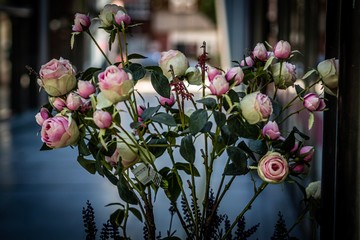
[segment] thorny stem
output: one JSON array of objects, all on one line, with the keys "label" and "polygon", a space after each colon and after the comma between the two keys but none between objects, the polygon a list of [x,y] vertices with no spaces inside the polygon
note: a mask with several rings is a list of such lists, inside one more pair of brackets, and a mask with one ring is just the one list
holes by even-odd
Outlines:
[{"label": "thorny stem", "polygon": [[245,207],[242,211],[236,218],[235,220],[229,228],[225,234],[222,238],[222,239],[226,239],[226,237],[230,234],[232,230],[236,225],[238,222],[243,216],[251,207],[252,204],[259,195],[266,187],[268,184],[267,182],[263,182],[260,186],[255,192],[253,196]]},{"label": "thorny stem", "polygon": [[109,65],[112,65],[111,61],[109,60],[107,56],[98,44],[97,42],[89,30],[86,30],[86,32],[91,38],[96,45],[98,49],[99,49]]}]

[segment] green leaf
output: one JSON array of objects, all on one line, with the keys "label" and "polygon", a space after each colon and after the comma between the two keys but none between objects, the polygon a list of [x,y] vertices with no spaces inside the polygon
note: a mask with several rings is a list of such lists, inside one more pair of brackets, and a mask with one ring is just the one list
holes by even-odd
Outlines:
[{"label": "green leaf", "polygon": [[123,209],[118,209],[110,215],[110,221],[112,225],[119,227],[124,219],[125,214]]},{"label": "green leaf", "polygon": [[209,133],[211,130],[213,123],[210,121],[209,120],[201,130],[202,133]]},{"label": "green leaf", "polygon": [[103,172],[104,174],[112,184],[117,185],[119,180],[118,179],[115,175],[113,175],[104,165],[103,167]]},{"label": "green leaf", "polygon": [[87,156],[91,154],[91,153],[88,148],[85,142],[84,138],[81,138],[78,142],[78,150],[80,155]]},{"label": "green leaf", "polygon": [[234,103],[239,103],[240,101],[240,99],[238,93],[236,92],[233,89],[229,90],[229,92],[225,95],[223,96],[226,96],[226,101],[223,101],[223,104],[226,111],[227,111],[232,107],[234,106]]},{"label": "green leaf", "polygon": [[82,167],[86,169],[89,173],[94,174],[96,173],[96,169],[95,165],[96,161],[92,160],[88,160],[81,156],[79,156],[78,155],[77,160]]},{"label": "green leaf", "polygon": [[128,184],[125,178],[121,175],[119,180],[117,184],[118,192],[121,199],[130,204],[138,204],[138,201],[136,196],[134,192],[129,189]]},{"label": "green leaf", "polygon": [[137,59],[146,59],[147,57],[140,54],[134,53],[129,55],[128,56],[128,60]]},{"label": "green leaf", "polygon": [[192,113],[189,120],[189,129],[192,134],[195,134],[202,130],[206,123],[207,123],[208,117],[207,111],[204,109],[199,109]]},{"label": "green leaf", "polygon": [[196,102],[204,104],[208,109],[214,109],[217,105],[217,103],[215,99],[210,97],[206,98],[205,98],[197,100]]},{"label": "green leaf", "polygon": [[144,120],[142,121],[146,121],[148,120],[160,109],[160,105],[156,106],[158,107],[149,107],[145,109],[141,115],[141,118]]},{"label": "green leaf", "polygon": [[304,80],[314,73],[315,72],[317,71],[315,69],[311,69],[313,70],[310,70],[306,73],[305,74],[301,79]]},{"label": "green leaf", "polygon": [[273,114],[274,116],[278,116],[281,112],[282,111],[282,107],[280,103],[277,101],[273,99],[271,99],[272,104],[273,108]]},{"label": "green leaf", "polygon": [[296,84],[294,85],[295,87],[296,93],[302,97],[304,96],[305,92],[304,90],[300,85]]},{"label": "green leaf", "polygon": [[196,151],[195,153],[195,148],[193,142],[192,137],[193,136],[189,135],[182,138],[180,148],[180,153],[183,158],[187,161],[191,163],[194,163],[195,159]]},{"label": "green leaf", "polygon": [[41,146],[40,151],[43,151],[52,150],[54,149],[48,146],[44,143],[43,142],[42,148]]},{"label": "green leaf", "polygon": [[81,74],[81,80],[85,80],[87,81],[93,78],[94,74],[102,69],[100,68],[91,67],[87,69]]},{"label": "green leaf", "polygon": [[265,142],[261,140],[251,140],[250,138],[249,143],[249,148],[250,148],[252,152],[262,155],[264,155],[266,154],[268,150],[267,146]]},{"label": "green leaf", "polygon": [[141,222],[142,222],[142,215],[140,211],[138,209],[130,207],[129,210],[129,211],[133,213],[136,218]]},{"label": "green leaf", "polygon": [[167,188],[165,189],[165,193],[168,198],[169,198],[171,202],[176,202],[181,192],[181,189],[177,179],[176,173],[172,172],[165,177],[167,184]]},{"label": "green leaf", "polygon": [[301,132],[295,127],[293,127],[293,129],[285,140],[282,145],[282,149],[283,149],[287,152],[288,152],[294,147],[295,141],[295,134],[297,134],[303,138],[305,140],[309,140],[309,137]]},{"label": "green leaf", "polygon": [[161,139],[157,138],[151,138],[147,143],[147,145],[154,145],[152,146],[148,146],[149,151],[157,158],[159,157],[166,151],[167,147],[165,146],[155,146],[158,145],[167,145],[167,143],[166,139],[162,138]]},{"label": "green leaf", "polygon": [[314,114],[311,112],[310,111],[308,122],[308,127],[309,131],[313,126],[314,122]]},{"label": "green leaf", "polygon": [[247,156],[244,152],[243,150],[238,147],[231,146],[227,148],[227,153],[232,162],[233,162],[238,169],[244,171],[242,172],[246,172],[247,168]]},{"label": "green leaf", "polygon": [[238,137],[235,133],[230,130],[228,125],[225,125],[221,127],[221,136],[224,144],[228,146],[233,144],[237,141]]},{"label": "green leaf", "polygon": [[143,78],[145,76],[146,72],[145,68],[140,64],[136,63],[133,63],[129,65],[128,68],[131,72],[133,79],[136,81]]},{"label": "green leaf", "polygon": [[162,112],[160,112],[149,118],[152,120],[152,121],[164,124],[168,126],[175,126],[177,125],[175,121],[175,120],[172,115]]},{"label": "green leaf", "polygon": [[256,139],[258,138],[260,131],[259,127],[255,124],[252,125],[241,119],[239,115],[233,115],[228,118],[228,122],[229,130],[237,135],[237,136],[245,138]]},{"label": "green leaf", "polygon": [[163,74],[163,73],[162,69],[158,66],[145,66],[145,68],[146,70],[158,72],[159,74]]},{"label": "green leaf", "polygon": [[[193,176],[199,177],[200,175],[199,171],[197,169],[193,164],[189,163],[184,163],[179,162],[175,163],[175,166],[177,170],[181,170],[188,174],[189,175],[193,174]],[[192,167],[192,171],[191,173],[191,169]]]},{"label": "green leaf", "polygon": [[170,98],[170,91],[171,89],[169,84],[169,80],[161,73],[153,71],[151,74],[151,82],[153,87],[157,93],[161,96],[166,98]]},{"label": "green leaf", "polygon": [[248,169],[246,168],[242,168],[237,166],[233,163],[230,163],[227,165],[226,166],[223,174],[226,175],[236,176],[240,175],[244,175],[248,173]]},{"label": "green leaf", "polygon": [[226,115],[224,113],[217,111],[213,111],[215,121],[218,127],[223,127],[221,126],[225,125],[226,121]]},{"label": "green leaf", "polygon": [[252,150],[248,147],[244,141],[241,141],[238,145],[238,147],[244,151],[252,160],[256,161],[255,155],[254,154]]},{"label": "green leaf", "polygon": [[273,60],[275,57],[273,56],[271,56],[267,61],[264,67],[264,70],[268,70],[266,69],[271,65]]}]

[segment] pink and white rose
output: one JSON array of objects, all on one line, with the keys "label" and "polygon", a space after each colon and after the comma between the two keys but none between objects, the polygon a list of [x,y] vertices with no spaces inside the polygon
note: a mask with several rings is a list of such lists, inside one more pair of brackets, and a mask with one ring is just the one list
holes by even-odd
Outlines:
[{"label": "pink and white rose", "polygon": [[281,134],[279,130],[279,128],[276,122],[274,121],[268,121],[268,123],[263,127],[262,131],[262,135],[266,138],[272,140],[276,140],[280,138]]},{"label": "pink and white rose", "polygon": [[159,65],[162,70],[164,75],[168,78],[169,78],[173,77],[170,71],[170,66],[174,67],[173,68],[174,74],[176,76],[181,76],[185,75],[185,73],[189,66],[189,64],[188,60],[185,55],[181,52],[177,50],[168,50],[170,51],[161,52],[161,57],[159,61]]},{"label": "pink and white rose", "polygon": [[79,132],[78,127],[75,121],[71,120],[67,117],[63,116],[55,116],[45,120],[42,125],[41,134],[41,139],[48,147],[53,148],[60,148],[76,144],[79,137]]},{"label": "pink and white rose", "polygon": [[251,56],[247,56],[245,59],[240,62],[240,66],[244,67],[245,66],[252,67],[254,65],[254,61]]},{"label": "pink and white rose", "polygon": [[167,98],[160,96],[159,101],[160,105],[165,106],[170,106],[170,107],[174,105],[175,103],[175,98],[173,93],[171,93],[170,96],[170,98]]},{"label": "pink and white rose", "polygon": [[116,14],[120,11],[126,13],[126,10],[122,7],[115,4],[106,4],[102,10],[100,11],[99,18],[101,22],[101,27],[106,28],[107,28],[111,27],[114,23],[114,21],[113,21]]},{"label": "pink and white rose", "polygon": [[265,45],[262,43],[257,43],[257,44],[254,49],[252,53],[255,58],[261,61],[267,61],[268,57],[268,51],[266,49]]},{"label": "pink and white rose", "polygon": [[234,80],[236,86],[242,83],[244,76],[244,75],[243,71],[241,67],[232,67],[226,72],[225,77],[227,81]]},{"label": "pink and white rose", "polygon": [[35,115],[36,122],[41,126],[42,126],[44,121],[49,118],[50,118],[51,115],[48,109],[43,107],[42,107],[39,112]]},{"label": "pink and white rose", "polygon": [[109,128],[112,124],[112,117],[110,113],[106,111],[100,110],[96,110],[93,114],[93,118],[95,125],[101,129],[105,129]]},{"label": "pink and white rose", "polygon": [[274,80],[276,86],[281,89],[285,89],[290,86],[294,86],[293,85],[296,79],[296,66],[290,63],[286,62],[281,62],[274,64],[271,66],[271,70]]},{"label": "pink and white rose", "polygon": [[119,26],[123,26],[121,25],[124,24],[124,26],[128,26],[131,22],[131,18],[128,14],[121,10],[119,10],[115,15],[115,21]]},{"label": "pink and white rose", "polygon": [[240,102],[240,107],[242,114],[242,116],[246,119],[249,124],[255,124],[261,121],[267,121],[273,111],[272,103],[269,97],[266,95],[259,92],[252,92],[254,93],[247,94]]},{"label": "pink and white rose", "polygon": [[77,32],[81,32],[85,31],[90,27],[91,23],[90,17],[87,15],[79,13],[76,13],[75,16],[74,21],[74,25],[72,25],[72,31]]},{"label": "pink and white rose", "polygon": [[66,99],[66,106],[69,110],[73,111],[77,110],[81,107],[83,102],[82,101],[81,97],[77,94],[73,92],[72,92],[70,93],[69,93]]},{"label": "pink and white rose", "polygon": [[79,80],[77,84],[78,89],[77,91],[80,96],[86,99],[92,94],[95,93],[96,89],[94,85],[90,82],[92,81],[87,81]]},{"label": "pink and white rose", "polygon": [[275,57],[279,59],[286,59],[290,57],[291,51],[291,45],[286,41],[281,40],[275,45],[274,49],[274,53],[273,51]]},{"label": "pink and white rose", "polygon": [[104,96],[108,100],[113,103],[117,103],[128,99],[130,95],[133,91],[134,83],[132,79],[132,75],[128,73],[122,69],[113,65],[106,67],[105,72],[102,72],[98,75],[99,85],[101,92]]},{"label": "pink and white rose", "polygon": [[50,102],[54,108],[60,112],[61,111],[66,107],[66,101],[63,99],[59,97],[53,97],[49,98]]},{"label": "pink and white rose", "polygon": [[326,105],[324,99],[320,98],[316,93],[308,93],[308,94],[304,96],[304,99],[303,104],[305,108],[311,112],[316,111],[321,111],[325,109]]},{"label": "pink and white rose", "polygon": [[225,76],[221,75],[217,75],[210,83],[209,88],[212,94],[212,95],[221,96],[229,91],[230,85],[229,87],[229,83],[226,79]]},{"label": "pink and white rose", "polygon": [[38,80],[38,84],[51,96],[61,96],[66,94],[76,87],[77,80],[76,79],[74,70],[72,66],[68,60],[61,58],[59,60],[53,59],[44,65],[42,65],[39,73],[40,77]]},{"label": "pink and white rose", "polygon": [[288,175],[289,171],[288,163],[286,159],[279,153],[270,151],[262,157],[258,163],[257,171],[260,178],[264,181],[270,183],[280,183],[284,181]]}]

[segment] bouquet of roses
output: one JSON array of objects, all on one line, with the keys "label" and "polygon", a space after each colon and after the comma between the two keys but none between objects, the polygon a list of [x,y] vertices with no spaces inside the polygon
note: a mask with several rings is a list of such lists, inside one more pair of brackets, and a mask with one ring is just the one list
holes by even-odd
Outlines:
[{"label": "bouquet of roses", "polygon": [[[134,61],[145,57],[135,53],[128,54],[128,31],[138,24],[131,25],[131,19],[125,9],[116,5],[106,5],[95,20],[78,12],[75,16],[71,48],[77,34],[88,34],[99,49],[108,65],[105,69],[93,67],[77,72],[68,59],[53,59],[41,67],[38,76],[38,82],[48,95],[49,102],[42,107],[36,117],[36,121],[41,127],[41,139],[44,143],[42,150],[46,150],[71,146],[78,148],[78,163],[92,174],[96,173],[105,177],[116,186],[121,200],[116,211],[110,217],[111,226],[121,230],[118,234],[127,240],[131,235],[126,231],[128,218],[133,215],[144,223],[145,238],[156,239],[156,217],[153,210],[156,206],[155,196],[158,191],[164,191],[171,207],[171,214],[178,217],[183,231],[168,231],[166,239],[179,239],[175,235],[182,232],[189,239],[230,239],[233,230],[259,195],[269,184],[290,183],[303,189],[305,204],[311,204],[310,199],[319,199],[318,188],[313,186],[309,191],[302,187],[300,181],[308,172],[315,148],[305,143],[310,138],[295,127],[289,130],[281,128],[290,117],[302,111],[309,112],[309,129],[313,126],[315,112],[325,110],[325,100],[311,89],[317,84],[321,84],[324,90],[335,94],[337,85],[337,62],[333,59],[326,60],[300,77],[296,75],[296,67],[290,61],[298,51],[292,51],[291,46],[287,41],[280,41],[273,47],[266,43],[258,43],[249,54],[227,71],[208,65],[209,58],[204,41],[197,66],[189,66],[189,62],[184,54],[176,50],[163,51],[158,66],[144,66]],[[219,222],[224,221],[224,215],[219,215],[218,210],[222,200],[231,187],[235,178],[250,176],[253,182],[253,196],[232,221],[228,219],[223,231],[218,230]],[[117,41],[121,62],[111,62],[95,40],[89,28],[93,21],[100,21],[100,31],[106,31],[109,36],[109,47]],[[137,87],[138,81],[150,81],[156,93],[157,104],[150,106]],[[295,94],[289,102],[281,103],[277,98],[279,92],[284,92],[290,88],[295,89]],[[295,83],[296,79],[313,79],[305,88]],[[215,187],[212,181],[214,172],[221,172],[221,180]],[[196,92],[189,92],[189,85],[195,85],[200,89]],[[214,162],[222,160],[221,169],[215,169]],[[255,226],[243,234],[248,236],[257,230]],[[196,148],[195,144],[200,141],[202,146]],[[200,195],[198,189],[205,189]],[[158,164],[159,157],[162,163]]]}]

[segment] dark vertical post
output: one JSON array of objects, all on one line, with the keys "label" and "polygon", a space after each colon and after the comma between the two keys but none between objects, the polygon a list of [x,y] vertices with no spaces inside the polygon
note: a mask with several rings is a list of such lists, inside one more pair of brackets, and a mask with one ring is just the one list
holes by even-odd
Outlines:
[{"label": "dark vertical post", "polygon": [[339,239],[356,240],[360,239],[360,162],[360,153],[359,149],[360,143],[360,83],[360,59],[358,54],[360,53],[360,33],[359,29],[360,21],[360,0],[355,0],[351,1],[345,0],[341,0],[340,13],[341,20],[340,33],[340,75],[338,105],[338,141],[336,183],[335,220],[335,239]]},{"label": "dark vertical post", "polygon": [[[322,201],[323,208],[321,212],[322,220],[320,231],[320,236],[322,240],[329,240],[334,239],[335,219],[335,201],[336,193],[335,195],[336,167],[337,132],[337,97],[325,94],[329,108],[329,110],[324,112],[323,131],[323,150],[322,157],[323,155],[322,168],[322,195],[323,203]],[[326,59],[333,58],[339,58],[340,7],[340,0],[327,0],[326,11],[326,42],[325,57]]]}]

